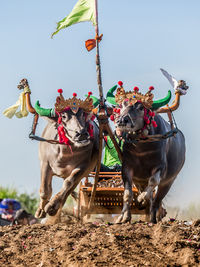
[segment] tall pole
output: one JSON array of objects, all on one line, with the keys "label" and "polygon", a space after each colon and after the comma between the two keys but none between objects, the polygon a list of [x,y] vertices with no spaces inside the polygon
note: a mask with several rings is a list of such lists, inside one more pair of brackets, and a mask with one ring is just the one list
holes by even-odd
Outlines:
[{"label": "tall pole", "polygon": [[103,91],[102,83],[101,70],[100,60],[99,49],[99,43],[98,39],[99,35],[98,18],[98,0],[94,0],[95,2],[95,12],[96,24],[95,29],[96,37],[96,68],[97,78],[97,82],[99,90],[100,102],[100,106],[102,106],[104,102]]},{"label": "tall pole", "polygon": [[96,169],[96,172],[93,186],[90,199],[88,206],[89,211],[92,207],[94,202],[96,191],[97,183],[99,179],[99,174],[100,170],[102,153],[103,147],[103,132],[106,130],[110,136],[119,155],[120,160],[122,157],[121,151],[113,134],[108,122],[108,116],[105,111],[104,102],[103,92],[101,74],[101,69],[99,51],[99,43],[98,36],[99,38],[98,19],[98,9],[97,0],[93,0],[95,1],[95,10],[96,24],[95,28],[96,36],[96,64],[97,80],[99,91],[100,102],[99,106],[100,106],[98,117],[99,125],[99,152]]}]

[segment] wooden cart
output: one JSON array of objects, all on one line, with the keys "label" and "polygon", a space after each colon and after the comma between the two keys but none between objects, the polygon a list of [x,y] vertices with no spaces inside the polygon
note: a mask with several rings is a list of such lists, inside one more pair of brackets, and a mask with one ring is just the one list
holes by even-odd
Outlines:
[{"label": "wooden cart", "polygon": [[[93,204],[90,210],[88,207],[91,195],[92,189],[93,184],[91,182],[95,176],[95,172],[91,172],[87,178],[85,178],[85,181],[80,183],[79,192],[78,210],[77,210],[79,218],[82,219],[85,215],[96,214],[120,214],[122,210],[123,204],[123,199],[124,189],[121,174],[121,172],[99,172],[99,178],[101,181],[97,183],[96,192]],[[136,202],[136,199],[138,195],[138,190],[133,186],[134,198],[131,207],[131,213],[136,215],[138,214],[143,215],[145,214],[145,210],[138,209]]]}]

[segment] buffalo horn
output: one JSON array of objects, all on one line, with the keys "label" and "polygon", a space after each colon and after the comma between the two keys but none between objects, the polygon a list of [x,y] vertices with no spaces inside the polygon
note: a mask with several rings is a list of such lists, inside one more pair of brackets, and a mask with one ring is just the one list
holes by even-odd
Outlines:
[{"label": "buffalo horn", "polygon": [[55,110],[51,108],[49,109],[45,109],[41,107],[40,106],[39,102],[38,100],[35,104],[35,109],[37,113],[41,116],[54,117],[55,117]]},{"label": "buffalo horn", "polygon": [[106,96],[106,100],[111,104],[116,106],[117,104],[115,100],[115,98],[114,94],[113,94],[116,89],[117,89],[117,85],[114,86],[110,89],[109,90]]},{"label": "buffalo horn", "polygon": [[164,98],[159,100],[153,101],[152,108],[150,109],[155,110],[156,110],[161,107],[169,103],[169,102],[171,98],[171,92],[169,89],[167,96]]}]

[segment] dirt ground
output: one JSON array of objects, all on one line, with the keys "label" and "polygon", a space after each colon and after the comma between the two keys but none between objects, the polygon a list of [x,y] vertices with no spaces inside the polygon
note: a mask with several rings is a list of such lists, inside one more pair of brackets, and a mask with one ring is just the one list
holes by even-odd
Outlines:
[{"label": "dirt ground", "polygon": [[200,220],[195,222],[182,222],[178,221],[172,222],[170,221],[153,225],[148,223],[140,222],[122,225],[95,222],[83,224],[73,219],[67,223],[63,223],[52,225],[45,225],[37,224],[30,226],[8,226],[0,227],[0,266],[36,266],[40,267],[45,266],[62,266],[66,267],[75,266],[87,267],[98,266],[195,266],[200,266]]}]

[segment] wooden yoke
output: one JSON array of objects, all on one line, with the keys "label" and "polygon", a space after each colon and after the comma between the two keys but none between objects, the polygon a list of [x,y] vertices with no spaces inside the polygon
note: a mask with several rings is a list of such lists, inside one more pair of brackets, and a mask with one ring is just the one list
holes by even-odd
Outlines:
[{"label": "wooden yoke", "polygon": [[[34,114],[34,119],[32,127],[32,131],[31,134],[35,135],[36,128],[39,116],[38,114],[32,105],[31,102],[30,96],[31,92],[30,91],[25,93],[26,99],[26,106],[29,112],[33,114]],[[30,88],[29,87],[27,79],[22,79],[17,87],[18,87],[19,90],[25,89],[26,87]]]},{"label": "wooden yoke", "polygon": [[26,98],[26,105],[29,112],[33,114],[37,114],[31,103],[30,97],[30,93],[28,92],[25,94]]},{"label": "wooden yoke", "polygon": [[174,129],[174,126],[172,118],[172,111],[175,111],[177,108],[178,110],[178,108],[180,104],[180,99],[181,93],[179,92],[175,92],[175,100],[174,100],[172,105],[169,108],[169,105],[167,105],[164,107],[159,108],[157,111],[157,113],[167,113],[169,120],[170,125],[172,130]]},{"label": "wooden yoke", "polygon": [[159,108],[157,111],[157,113],[168,113],[172,111],[175,111],[177,108],[178,110],[178,108],[180,104],[180,99],[181,93],[179,92],[175,92],[175,100],[173,102],[172,106],[169,107],[168,105],[164,107]]}]

